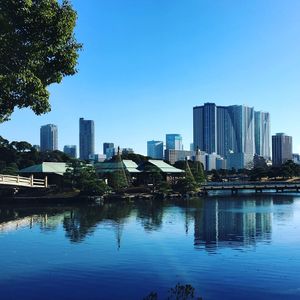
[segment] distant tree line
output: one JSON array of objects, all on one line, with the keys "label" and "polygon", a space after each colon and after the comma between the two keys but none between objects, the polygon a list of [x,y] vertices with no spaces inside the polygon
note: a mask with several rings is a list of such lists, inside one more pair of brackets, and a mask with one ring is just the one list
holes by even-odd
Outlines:
[{"label": "distant tree line", "polygon": [[0,173],[5,174],[13,175],[17,175],[18,171],[24,168],[37,164],[44,162],[65,162],[72,161],[70,157],[64,153],[58,150],[54,151],[39,152],[29,143],[25,141],[14,141],[10,142],[2,137],[0,135]]},{"label": "distant tree line", "polygon": [[242,180],[259,181],[264,178],[270,180],[286,180],[295,177],[300,177],[300,165],[296,164],[292,160],[288,160],[283,164],[279,166],[267,166],[266,164],[262,165],[257,165],[253,168],[249,170],[247,169],[243,169],[237,170],[233,168],[232,170],[214,170],[207,172],[211,181],[215,181],[216,182],[225,180],[229,180],[232,178],[236,177]]}]

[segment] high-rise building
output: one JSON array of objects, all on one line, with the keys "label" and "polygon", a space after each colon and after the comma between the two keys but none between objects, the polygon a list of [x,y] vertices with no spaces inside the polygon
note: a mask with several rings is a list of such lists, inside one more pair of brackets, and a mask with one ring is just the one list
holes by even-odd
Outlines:
[{"label": "high-rise building", "polygon": [[105,156],[106,154],[106,159],[110,159],[117,154],[117,150],[114,146],[113,148],[108,148],[107,147],[106,152]]},{"label": "high-rise building", "polygon": [[53,151],[58,149],[58,130],[56,125],[52,124],[49,124],[41,126],[40,131],[40,150],[43,151]]},{"label": "high-rise building", "polygon": [[147,156],[148,156],[154,159],[163,159],[163,141],[157,141],[151,140],[153,141],[147,141]]},{"label": "high-rise building", "polygon": [[294,164],[295,163],[300,165],[300,154],[296,153],[295,153],[292,155],[293,157]]},{"label": "high-rise building", "polygon": [[223,157],[226,157],[231,150],[232,152],[233,146],[233,129],[231,121],[230,117],[229,119],[228,107],[222,106],[218,106],[217,109],[217,150],[216,152]]},{"label": "high-rise building", "polygon": [[114,148],[114,143],[105,142],[104,144],[103,142],[103,154],[106,155],[107,153],[107,149],[112,148]]},{"label": "high-rise building", "polygon": [[183,161],[187,159],[192,159],[194,156],[194,151],[183,150],[167,149],[165,151],[165,159],[167,162],[168,160],[170,164],[173,164],[178,161]]},{"label": "high-rise building", "polygon": [[284,163],[288,160],[292,160],[293,159],[292,148],[292,137],[287,135],[283,133],[276,133],[278,134],[272,136],[272,162],[274,166],[279,166]]},{"label": "high-rise building", "polygon": [[166,149],[169,150],[182,150],[182,138],[180,134],[166,134]]},{"label": "high-rise building", "polygon": [[193,111],[194,121],[193,125],[194,131],[194,147],[198,148],[208,153],[213,153],[217,151],[217,106],[213,103],[206,103],[202,106],[194,107]]},{"label": "high-rise building", "polygon": [[269,113],[257,111],[255,111],[255,154],[256,154],[266,159],[270,159],[270,117]]},{"label": "high-rise building", "polygon": [[72,158],[76,158],[77,156],[77,149],[76,145],[65,145],[63,151],[64,153],[68,155]]},{"label": "high-rise building", "polygon": [[40,152],[40,145],[34,145],[32,146],[36,151]]},{"label": "high-rise building", "polygon": [[228,106],[229,123],[231,128],[229,129],[230,135],[234,138],[230,143],[231,150],[235,153],[244,153],[253,157],[254,155],[254,146],[255,148],[254,139],[254,108],[249,107],[240,105],[234,105],[232,106]]},{"label": "high-rise building", "polygon": [[208,153],[209,154],[216,153],[226,158],[230,153],[231,160],[236,162],[235,166],[242,168],[247,167],[252,160],[255,152],[254,149],[255,145],[254,140],[254,108],[240,105],[226,106],[217,106],[213,103],[206,103],[202,106],[197,106],[193,108],[193,123],[194,149],[200,148],[199,149]]},{"label": "high-rise building", "polygon": [[92,156],[95,154],[94,127],[94,121],[92,120],[84,120],[84,118],[80,118],[79,123],[79,155],[80,159],[84,160],[88,160],[91,154]]}]

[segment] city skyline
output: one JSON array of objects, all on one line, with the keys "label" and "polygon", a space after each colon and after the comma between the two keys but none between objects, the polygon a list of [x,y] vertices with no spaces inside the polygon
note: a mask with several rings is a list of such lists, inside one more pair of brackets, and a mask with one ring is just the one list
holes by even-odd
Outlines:
[{"label": "city skyline", "polygon": [[[274,135],[278,135],[278,132],[271,135],[270,132],[270,116],[269,112],[258,111],[251,107],[240,105],[220,106],[214,103],[203,103],[203,105],[193,107],[193,128],[195,125],[195,111],[199,111],[199,109],[205,109],[207,107],[213,112],[209,113],[207,110],[205,114],[212,115],[216,114],[213,121],[215,129],[214,130],[214,143],[207,141],[207,145],[201,144],[203,146],[198,148],[208,153],[216,153],[223,157],[227,157],[220,150],[220,143],[218,135],[219,135],[220,127],[217,123],[224,119],[224,110],[230,109],[233,116],[236,110],[242,109],[251,111],[253,122],[252,126],[253,136],[253,153],[260,155],[267,159],[271,157],[272,148],[271,137]],[[80,129],[81,123],[88,123],[91,127],[91,135],[92,145],[86,146],[92,149],[90,155],[101,154],[99,153],[106,154],[104,149],[110,145],[114,145],[114,143],[103,142],[102,147],[103,151],[99,150],[95,150],[96,139],[95,138],[95,127],[94,120],[86,120],[80,117],[79,122],[79,154],[80,152]],[[42,129],[50,126],[55,127],[56,132],[55,135],[55,145],[53,150],[59,150],[65,153],[65,148],[71,145],[65,145],[64,141],[59,143],[57,131],[58,127],[56,124],[47,124],[40,127],[40,147],[42,143],[41,140],[42,137],[41,132]],[[184,150],[188,151],[188,147],[182,143],[183,139],[181,134],[177,133],[166,133],[165,136],[166,140],[163,144],[163,150],[168,149],[168,137],[172,139],[174,138],[179,138],[179,147],[174,147],[178,150]],[[146,141],[146,152],[136,152],[144,155],[148,155],[148,141]],[[190,143],[190,146],[195,144],[195,127],[193,130],[193,143]],[[298,154],[294,145],[291,152]],[[223,131],[226,130],[226,126],[221,126]],[[72,147],[77,148],[77,144],[73,143]],[[61,150],[57,145],[59,144],[63,145]],[[259,135],[255,132],[259,130]],[[260,136],[264,134],[264,138]],[[260,140],[257,142],[257,137]],[[120,145],[115,146],[120,148]],[[203,137],[204,140],[208,138]],[[33,146],[37,145],[32,143]],[[212,111],[211,107],[214,107]],[[209,133],[210,136],[213,133]]]},{"label": "city skyline", "polygon": [[85,45],[79,56],[78,74],[71,78],[65,78],[60,85],[53,85],[49,88],[52,111],[46,115],[36,116],[28,109],[16,110],[10,121],[0,124],[0,135],[9,140],[25,140],[33,144],[39,144],[38,128],[44,124],[54,123],[59,127],[59,143],[58,148],[62,151],[64,144],[75,144],[79,147],[76,130],[78,119],[82,116],[95,121],[96,133],[96,153],[102,152],[102,142],[110,141],[123,147],[133,147],[137,153],[146,154],[146,140],[164,140],[165,133],[174,132],[182,134],[185,150],[193,140],[191,107],[198,106],[206,102],[217,102],[220,106],[243,105],[254,107],[260,111],[268,111],[272,118],[271,135],[281,131],[293,137],[294,153],[300,152],[300,142],[297,110],[300,94],[299,82],[300,76],[298,71],[300,66],[298,37],[300,32],[297,13],[300,7],[300,3],[294,0],[284,4],[279,1],[265,2],[253,1],[247,4],[233,1],[225,5],[221,3],[205,3],[201,1],[191,1],[187,4],[180,1],[151,2],[147,3],[135,1],[129,2],[135,5],[127,5],[123,1],[106,2],[91,1],[95,9],[89,9],[79,0],[71,1],[78,14],[78,23],[76,29],[77,40]]}]

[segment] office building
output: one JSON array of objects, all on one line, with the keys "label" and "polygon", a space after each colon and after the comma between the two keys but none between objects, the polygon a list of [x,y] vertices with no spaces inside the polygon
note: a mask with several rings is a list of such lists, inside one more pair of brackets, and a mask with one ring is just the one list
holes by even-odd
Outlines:
[{"label": "office building", "polygon": [[33,145],[32,147],[38,152],[40,152],[40,145]]},{"label": "office building", "polygon": [[107,142],[103,143],[103,154],[106,155],[107,153],[107,149],[112,148],[114,148],[114,143],[110,143]]},{"label": "office building", "polygon": [[94,128],[94,121],[92,120],[84,120],[84,118],[80,118],[79,123],[79,155],[80,159],[84,160],[88,160],[91,154],[93,156],[95,153],[95,148],[94,133],[95,135]]},{"label": "office building", "polygon": [[192,160],[194,155],[194,151],[183,150],[167,149],[165,151],[165,160],[170,162],[170,164],[174,164],[177,161],[183,161],[187,159],[190,160]]},{"label": "office building", "polygon": [[293,157],[294,164],[295,163],[300,165],[300,154],[296,154],[296,153],[292,155]]},{"label": "office building", "polygon": [[198,146],[199,149],[208,153],[212,153],[217,151],[217,106],[213,103],[206,103],[202,106],[197,106],[193,108],[193,120],[194,140],[193,142],[195,151]]},{"label": "office building", "polygon": [[153,141],[147,141],[147,156],[152,158],[155,159],[163,159],[163,141],[157,141],[151,140]]},{"label": "office building", "polygon": [[[194,150],[199,149],[209,154],[215,153],[226,159],[229,154],[232,158],[226,166],[231,169],[230,161],[234,161],[234,165],[243,168],[247,167],[252,163],[255,152],[255,133],[254,108],[240,105],[224,106],[217,106],[213,103],[206,103],[202,106],[197,106],[193,108],[193,138]],[[262,150],[259,152],[268,155],[269,121],[269,113],[257,113],[257,120],[261,120],[259,132],[260,133],[259,146]]]},{"label": "office building", "polygon": [[40,127],[40,150],[43,151],[53,151],[58,149],[58,130],[56,125],[52,124],[48,124]]},{"label": "office building", "polygon": [[230,141],[229,145],[234,153],[243,153],[253,157],[254,155],[254,146],[255,148],[254,139],[254,108],[238,105],[228,106],[228,111],[230,128],[229,129],[230,133],[230,137],[233,137],[232,141]]},{"label": "office building", "polygon": [[105,156],[106,154],[106,159],[110,159],[117,154],[117,150],[114,146],[113,148],[106,148],[106,152]]},{"label": "office building", "polygon": [[183,149],[182,144],[182,138],[180,134],[166,134],[166,149],[169,150],[181,150]]},{"label": "office building", "polygon": [[66,154],[72,158],[77,158],[77,149],[76,145],[65,145],[63,151]]},{"label": "office building", "polygon": [[89,159],[91,163],[98,162],[104,162],[106,159],[106,155],[102,154],[93,154],[95,155],[91,155],[90,154]]},{"label": "office building", "polygon": [[293,159],[292,150],[292,137],[287,135],[283,133],[276,133],[278,134],[272,136],[272,162],[274,166],[279,166],[286,162],[287,160],[291,160]]},{"label": "office building", "polygon": [[255,111],[255,154],[256,154],[266,159],[270,159],[270,117],[269,113],[257,111]]}]

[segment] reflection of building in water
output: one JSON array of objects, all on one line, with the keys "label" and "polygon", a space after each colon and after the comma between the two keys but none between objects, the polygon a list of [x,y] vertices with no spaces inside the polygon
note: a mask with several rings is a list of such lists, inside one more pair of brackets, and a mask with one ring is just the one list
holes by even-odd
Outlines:
[{"label": "reflection of building in water", "polygon": [[281,222],[287,221],[289,219],[293,218],[294,214],[294,207],[290,204],[293,204],[294,200],[294,196],[290,195],[282,195],[278,194],[273,200],[273,203],[276,204],[276,209],[273,214],[273,215],[274,220]]},{"label": "reflection of building in water", "polygon": [[211,200],[205,201],[203,209],[195,211],[194,238],[194,244],[196,248],[204,248],[208,250],[213,250],[219,247],[232,247],[234,248],[249,245],[253,245],[257,242],[263,240],[270,240],[271,236],[271,221],[272,219],[271,212],[259,211],[259,208],[264,207],[264,208],[272,206],[272,201],[246,201],[240,200],[236,201],[216,200]]},{"label": "reflection of building in water", "polygon": [[7,213],[5,219],[2,219],[3,215],[2,211],[0,209],[0,232],[7,232],[14,231],[19,229],[28,227],[31,228],[35,225],[40,226],[41,230],[44,231],[55,230],[59,225],[62,221],[66,215],[66,213],[56,214],[57,215],[39,214],[31,214],[27,216],[23,216],[13,209],[10,214],[12,219],[7,219]]}]

